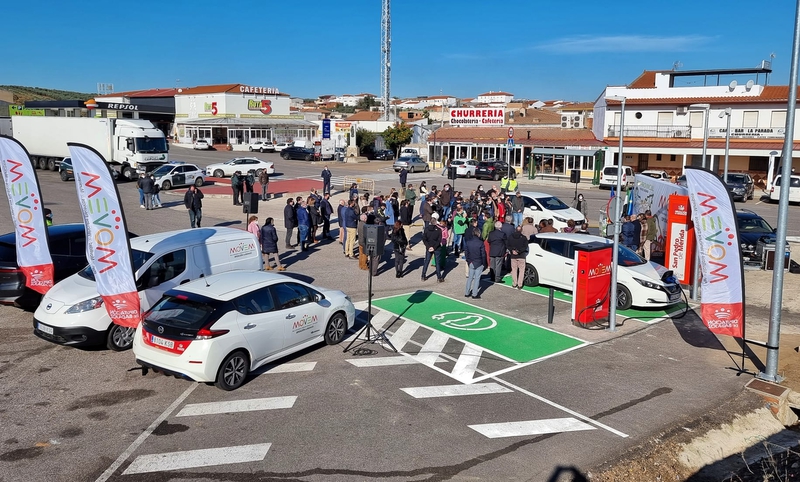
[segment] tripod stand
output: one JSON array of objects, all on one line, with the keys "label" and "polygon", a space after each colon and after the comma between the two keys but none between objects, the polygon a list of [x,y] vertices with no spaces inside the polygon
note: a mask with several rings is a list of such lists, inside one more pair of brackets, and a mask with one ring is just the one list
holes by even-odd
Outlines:
[{"label": "tripod stand", "polygon": [[[367,244],[366,248],[369,259],[368,264],[368,301],[367,318],[365,326],[358,332],[356,336],[342,352],[348,352],[356,341],[361,341],[353,348],[357,348],[368,343],[385,342],[394,352],[398,351],[386,336],[386,330],[380,331],[373,326],[371,322],[372,316],[372,299],[373,295],[372,290],[373,269],[375,246],[371,244]],[[362,340],[362,334],[364,334],[364,338]]]}]

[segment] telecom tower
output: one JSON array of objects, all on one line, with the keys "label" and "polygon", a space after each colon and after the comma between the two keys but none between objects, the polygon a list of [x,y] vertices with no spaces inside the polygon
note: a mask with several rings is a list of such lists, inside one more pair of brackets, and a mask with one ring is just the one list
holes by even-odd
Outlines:
[{"label": "telecom tower", "polygon": [[381,31],[381,94],[384,117],[384,120],[389,120],[391,66],[390,68],[391,52],[391,29],[390,6],[390,0],[382,0]]}]

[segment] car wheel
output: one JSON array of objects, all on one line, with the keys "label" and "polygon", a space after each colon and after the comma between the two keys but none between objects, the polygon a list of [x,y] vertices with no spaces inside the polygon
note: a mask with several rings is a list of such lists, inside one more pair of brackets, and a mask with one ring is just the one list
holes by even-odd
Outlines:
[{"label": "car wheel", "polygon": [[492,177],[492,178],[494,181],[498,181],[499,179],[499,175],[498,173],[494,173]]},{"label": "car wheel", "polygon": [[281,155],[281,156],[284,160],[288,160],[288,154],[282,152]]},{"label": "car wheel", "polygon": [[253,148],[251,147],[247,148],[249,149],[249,152],[253,152]]},{"label": "car wheel", "polygon": [[167,180],[164,180],[162,184],[160,190],[170,190],[172,187],[171,182]]},{"label": "car wheel", "polygon": [[305,157],[305,161],[312,161],[314,156],[310,155],[308,155]]},{"label": "car wheel", "polygon": [[224,178],[225,177],[224,172],[220,169],[214,171],[214,177],[220,178]]},{"label": "car wheel", "polygon": [[49,159],[47,163],[47,168],[51,171],[56,171],[57,169],[57,167],[55,163],[55,159]]},{"label": "car wheel", "polygon": [[201,177],[199,177],[195,179],[194,185],[198,188],[203,186],[204,184],[204,179]]},{"label": "car wheel", "polygon": [[741,201],[742,203],[746,203],[748,199],[748,196],[744,195],[743,197],[742,195]]},{"label": "car wheel", "polygon": [[38,164],[39,169],[44,170],[47,168],[47,159],[45,158],[40,158]]},{"label": "car wheel", "polygon": [[469,179],[473,176],[472,175],[470,171],[467,171],[466,174],[466,178]]},{"label": "car wheel", "polygon": [[523,285],[533,287],[538,286],[539,282],[538,271],[530,264],[526,263],[523,281]]},{"label": "car wheel", "polygon": [[113,351],[124,351],[131,348],[136,330],[135,328],[124,327],[120,325],[112,323],[107,334],[107,347]]},{"label": "car wheel", "polygon": [[122,171],[122,175],[125,179],[129,181],[134,179],[135,172],[134,171],[130,166],[125,166]]},{"label": "car wheel", "polygon": [[265,149],[261,148],[260,151],[262,153],[266,152],[265,151]]},{"label": "car wheel", "polygon": [[631,308],[632,304],[632,297],[630,291],[624,286],[618,283],[617,288],[617,310],[626,310]]},{"label": "car wheel", "polygon": [[339,343],[343,340],[347,330],[347,318],[340,312],[334,314],[328,322],[325,330],[324,339],[328,345],[334,345]]},{"label": "car wheel", "polygon": [[226,391],[234,390],[240,387],[244,382],[249,372],[249,361],[245,352],[239,350],[228,355],[219,367],[215,384],[219,388]]},{"label": "car wheel", "polygon": [[414,167],[413,166],[409,168],[409,172],[412,173],[416,172],[414,171]]},{"label": "car wheel", "polygon": [[60,176],[63,182],[64,181],[68,181],[69,179],[69,177],[66,171],[60,171]]}]

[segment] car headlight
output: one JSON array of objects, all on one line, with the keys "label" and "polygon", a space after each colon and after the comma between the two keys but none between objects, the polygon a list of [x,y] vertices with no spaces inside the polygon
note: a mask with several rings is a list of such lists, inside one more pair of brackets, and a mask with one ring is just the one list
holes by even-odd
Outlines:
[{"label": "car headlight", "polygon": [[656,290],[663,291],[663,287],[661,285],[654,283],[650,281],[639,279],[634,277],[633,279],[638,283],[643,286],[647,288]]},{"label": "car headlight", "polygon": [[72,314],[84,312],[93,310],[102,307],[103,303],[103,300],[101,296],[95,297],[78,303],[69,308],[66,312],[68,314]]},{"label": "car headlight", "polygon": [[553,216],[553,218],[557,221],[564,223],[568,222],[567,221],[566,219],[558,216]]}]

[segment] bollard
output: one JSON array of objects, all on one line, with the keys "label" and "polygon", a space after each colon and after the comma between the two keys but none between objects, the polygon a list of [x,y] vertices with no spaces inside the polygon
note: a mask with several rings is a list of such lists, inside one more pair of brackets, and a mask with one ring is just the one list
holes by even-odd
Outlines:
[{"label": "bollard", "polygon": [[548,324],[552,324],[553,323],[554,313],[554,289],[550,287],[549,291],[548,302]]}]

